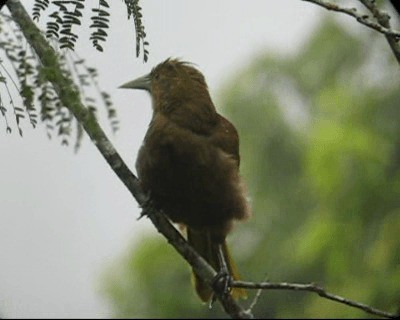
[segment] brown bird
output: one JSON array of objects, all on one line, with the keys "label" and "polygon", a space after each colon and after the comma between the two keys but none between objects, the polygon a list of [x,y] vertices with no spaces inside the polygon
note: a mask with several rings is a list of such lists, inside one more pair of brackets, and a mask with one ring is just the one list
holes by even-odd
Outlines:
[{"label": "brown bird", "polygon": [[[181,224],[186,228],[187,240],[205,260],[218,271],[225,266],[230,275],[235,281],[239,277],[225,240],[232,227],[234,220],[242,220],[248,217],[250,213],[239,171],[239,139],[235,127],[226,119],[217,112],[210,96],[204,76],[190,63],[174,59],[168,59],[155,67],[149,74],[124,84],[120,88],[140,89],[148,91],[152,98],[153,115],[136,162],[136,169],[144,191],[149,193],[155,206],[160,209],[174,222]],[[212,289],[198,277],[194,275],[195,288],[202,301],[209,301],[213,294]],[[231,291],[235,298],[247,296],[245,290],[236,288]]]}]

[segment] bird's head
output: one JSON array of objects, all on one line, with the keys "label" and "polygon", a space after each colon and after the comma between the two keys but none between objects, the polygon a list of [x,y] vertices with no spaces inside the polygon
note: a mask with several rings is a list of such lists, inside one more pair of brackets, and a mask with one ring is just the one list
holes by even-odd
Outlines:
[{"label": "bird's head", "polygon": [[203,105],[213,105],[210,97],[205,79],[201,72],[196,69],[191,63],[186,62],[176,59],[169,58],[152,69],[150,73],[136,79],[128,82],[118,88],[139,89],[149,92],[152,97],[154,111],[173,111],[168,109],[180,108],[183,105],[189,106],[194,101]]}]

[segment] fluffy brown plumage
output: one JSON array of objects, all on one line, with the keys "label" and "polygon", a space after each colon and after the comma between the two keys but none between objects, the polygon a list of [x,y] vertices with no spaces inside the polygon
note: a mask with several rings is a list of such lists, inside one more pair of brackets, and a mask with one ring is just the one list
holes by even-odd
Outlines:
[{"label": "fluffy brown plumage", "polygon": [[[155,67],[150,74],[127,83],[121,87],[147,90],[152,96],[153,115],[136,163],[137,172],[144,191],[149,193],[154,203],[173,221],[187,227],[187,240],[215,269],[219,270],[218,246],[221,246],[229,270],[234,279],[238,278],[237,272],[227,248],[225,239],[232,226],[233,221],[247,218],[250,213],[239,174],[239,139],[235,127],[226,119],[217,113],[211,98],[203,75],[189,63],[169,58]],[[208,286],[195,276],[196,291],[203,301],[208,301],[213,293]],[[246,295],[243,289],[235,289],[232,293],[237,297]]]}]

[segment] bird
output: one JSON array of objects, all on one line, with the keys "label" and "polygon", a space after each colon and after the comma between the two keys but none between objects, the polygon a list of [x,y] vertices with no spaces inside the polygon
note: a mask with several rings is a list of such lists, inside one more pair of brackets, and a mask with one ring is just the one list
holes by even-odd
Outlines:
[{"label": "bird", "polygon": [[[227,245],[226,238],[231,231],[235,221],[247,219],[251,214],[246,188],[239,172],[240,157],[239,152],[239,137],[235,126],[227,119],[218,113],[210,95],[204,75],[192,63],[174,58],[169,58],[154,67],[150,73],[124,84],[119,88],[145,90],[150,94],[152,102],[152,117],[136,160],[136,169],[141,186],[145,193],[150,195],[151,200],[156,208],[162,210],[172,222],[179,224],[185,232],[187,241],[215,270],[228,273],[229,279],[238,280],[239,275]],[[214,297],[212,288],[193,272],[194,287],[202,302],[210,302]],[[241,288],[233,288],[230,292],[234,298],[246,298],[247,292]]]}]

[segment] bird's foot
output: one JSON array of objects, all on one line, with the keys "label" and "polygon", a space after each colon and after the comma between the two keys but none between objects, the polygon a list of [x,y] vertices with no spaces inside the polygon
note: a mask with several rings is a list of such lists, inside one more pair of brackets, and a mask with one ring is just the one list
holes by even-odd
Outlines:
[{"label": "bird's foot", "polygon": [[230,291],[230,286],[232,281],[232,277],[231,276],[227,270],[222,268],[217,274],[214,278],[213,282],[213,286],[216,291],[221,292],[224,294],[228,294]]},{"label": "bird's foot", "polygon": [[[219,243],[217,246],[217,254],[219,262],[220,268],[219,272],[217,274],[214,278],[212,286],[214,290],[214,292],[221,293],[225,295],[229,294],[231,286],[233,279],[228,269],[228,268],[222,248],[222,247]],[[210,302],[209,307],[212,308],[212,306],[216,300],[217,297],[216,297],[215,293],[214,293]]]},{"label": "bird's foot", "polygon": [[[225,295],[229,294],[230,290],[230,286],[233,280],[227,269],[223,268],[220,269],[220,270],[214,278],[212,287],[214,288],[215,292],[221,293]],[[209,306],[211,309],[213,305],[217,298],[216,294],[214,293],[210,302]]]},{"label": "bird's foot", "polygon": [[152,211],[156,209],[156,207],[153,200],[152,199],[151,194],[152,193],[148,192],[145,199],[140,205],[140,206],[142,209],[142,210],[139,217],[136,219],[139,220],[145,216],[148,216]]}]

